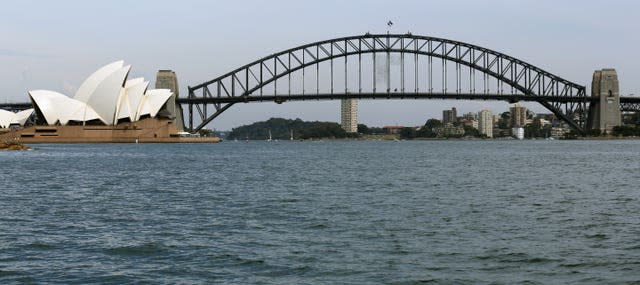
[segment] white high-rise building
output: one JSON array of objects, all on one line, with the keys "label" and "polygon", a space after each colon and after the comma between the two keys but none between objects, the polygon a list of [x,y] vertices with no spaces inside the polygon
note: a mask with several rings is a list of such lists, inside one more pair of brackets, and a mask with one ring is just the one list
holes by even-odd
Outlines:
[{"label": "white high-rise building", "polygon": [[341,99],[341,125],[344,130],[348,133],[357,133],[357,126],[358,122],[357,115],[357,99]]},{"label": "white high-rise building", "polygon": [[478,130],[480,134],[483,134],[490,138],[494,137],[493,136],[493,115],[491,111],[485,109],[485,110],[480,111],[478,114]]}]

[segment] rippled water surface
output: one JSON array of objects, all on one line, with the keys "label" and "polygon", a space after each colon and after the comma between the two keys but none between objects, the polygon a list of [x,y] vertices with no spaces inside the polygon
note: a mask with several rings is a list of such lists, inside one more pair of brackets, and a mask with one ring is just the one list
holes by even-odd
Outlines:
[{"label": "rippled water surface", "polygon": [[0,152],[0,284],[345,284],[639,284],[640,272],[640,141],[432,141],[366,142],[362,141],[288,142],[227,142],[216,144],[39,145],[34,152]]}]

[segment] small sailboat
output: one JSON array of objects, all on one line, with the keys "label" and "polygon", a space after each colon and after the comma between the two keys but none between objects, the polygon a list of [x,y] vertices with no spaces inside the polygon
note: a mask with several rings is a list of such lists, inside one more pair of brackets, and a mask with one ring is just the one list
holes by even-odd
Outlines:
[{"label": "small sailboat", "polygon": [[271,142],[269,141],[272,141],[272,135],[270,130],[268,130],[268,134],[269,136],[267,140],[267,141]]},{"label": "small sailboat", "polygon": [[290,140],[293,141],[294,139],[293,134],[293,130],[290,130]]}]

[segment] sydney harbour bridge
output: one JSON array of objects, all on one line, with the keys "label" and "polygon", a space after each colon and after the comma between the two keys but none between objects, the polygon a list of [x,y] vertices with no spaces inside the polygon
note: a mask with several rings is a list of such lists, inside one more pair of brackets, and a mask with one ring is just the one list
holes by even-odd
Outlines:
[{"label": "sydney harbour bridge", "polygon": [[[186,128],[193,132],[203,128],[221,114],[237,103],[306,101],[345,99],[453,99],[463,100],[495,100],[511,102],[530,101],[539,103],[574,129],[584,133],[593,126],[590,119],[596,106],[602,102],[597,94],[588,94],[585,85],[572,82],[521,60],[494,50],[463,42],[433,37],[408,34],[368,34],[338,38],[307,44],[282,51],[244,65],[221,76],[197,85],[188,87],[188,96],[175,99],[184,111]],[[640,97],[619,97],[619,110],[625,112],[640,112]],[[18,110],[32,107],[29,103],[0,104],[2,108]]]}]

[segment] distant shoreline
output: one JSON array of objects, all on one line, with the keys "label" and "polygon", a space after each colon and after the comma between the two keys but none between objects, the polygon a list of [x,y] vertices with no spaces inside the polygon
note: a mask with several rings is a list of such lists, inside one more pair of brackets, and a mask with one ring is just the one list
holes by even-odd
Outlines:
[{"label": "distant shoreline", "polygon": [[[274,139],[272,142],[288,141],[299,142],[328,141],[387,141],[391,142],[396,141],[519,141],[518,139],[510,137],[503,137],[499,138],[420,138],[404,139],[398,138],[394,139],[384,138],[324,138],[302,139],[296,139],[292,140],[288,139]],[[526,138],[522,141],[573,141],[580,140],[585,141],[589,140],[598,141],[623,140],[640,140],[640,137],[578,137],[571,139],[563,139]],[[237,140],[237,142],[249,142],[247,141],[256,142],[263,141],[267,142],[267,140]],[[222,140],[225,142],[235,142],[235,140]]]}]

